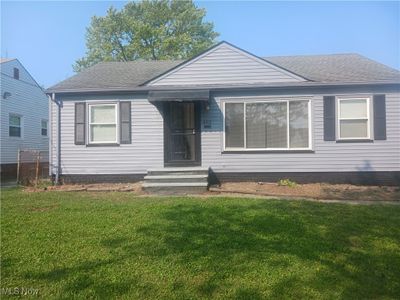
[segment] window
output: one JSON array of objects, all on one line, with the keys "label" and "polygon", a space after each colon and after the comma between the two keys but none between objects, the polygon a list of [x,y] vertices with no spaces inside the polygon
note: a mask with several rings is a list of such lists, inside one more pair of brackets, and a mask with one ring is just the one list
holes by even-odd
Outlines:
[{"label": "window", "polygon": [[225,135],[226,137],[225,146],[231,148],[244,148],[244,121],[243,123],[244,115],[244,107],[243,103],[227,103],[225,106]]},{"label": "window", "polygon": [[19,69],[18,68],[14,68],[13,71],[13,75],[14,79],[20,80],[19,79]]},{"label": "window", "polygon": [[12,137],[21,137],[22,133],[22,117],[18,115],[14,114],[10,114],[9,117],[9,136]]},{"label": "window", "polygon": [[47,120],[41,120],[41,135],[43,136],[47,136],[48,132],[48,124]]},{"label": "window", "polygon": [[349,99],[339,98],[338,101],[338,139],[370,139],[369,111],[369,98],[353,98]]},{"label": "window", "polygon": [[247,150],[271,150],[310,149],[310,105],[308,100],[270,100],[272,101],[240,102],[224,102],[225,128],[225,149],[230,150],[244,149]]},{"label": "window", "polygon": [[117,104],[99,104],[97,105],[89,105],[89,139],[90,143],[117,143]]}]

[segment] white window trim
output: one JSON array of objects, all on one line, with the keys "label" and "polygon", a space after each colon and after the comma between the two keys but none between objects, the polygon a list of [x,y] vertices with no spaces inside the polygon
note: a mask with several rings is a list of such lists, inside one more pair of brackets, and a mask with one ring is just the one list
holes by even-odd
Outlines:
[{"label": "white window trim", "polygon": [[[88,104],[87,121],[88,126],[87,127],[88,144],[119,144],[119,127],[118,108],[118,104],[116,103],[94,103],[92,104]],[[114,123],[92,123],[91,120],[91,107],[95,107],[97,106],[114,106],[115,110],[115,117],[116,135],[116,139],[113,141],[92,141],[91,132],[91,125],[114,125]]]},{"label": "white window trim", "polygon": [[[9,138],[18,139],[23,139],[24,133],[24,119],[22,115],[15,113],[9,113],[8,126],[8,136]],[[11,136],[10,133],[10,126],[15,127],[19,127],[10,124],[10,116],[15,116],[20,118],[20,136]]]},{"label": "white window trim", "polygon": [[[362,97],[338,97],[337,100],[337,108],[338,116],[336,122],[337,140],[367,140],[371,139],[371,124],[370,105],[370,101],[371,103],[370,97],[366,97],[364,96]],[[367,120],[367,137],[341,137],[340,126],[340,121],[342,120]],[[341,115],[341,107],[340,103],[343,101],[350,101],[353,100],[366,100],[367,106],[367,117],[361,118],[342,118]]]},{"label": "white window trim", "polygon": [[[245,152],[268,151],[274,152],[275,151],[312,151],[312,128],[311,99],[297,98],[292,98],[284,99],[280,98],[276,99],[272,98],[262,98],[255,100],[251,100],[244,98],[237,99],[221,99],[222,112],[223,118],[223,132],[222,137],[223,151],[227,152],[232,151],[232,152],[237,151]],[[246,125],[246,105],[254,103],[276,103],[279,102],[287,102],[287,147],[283,148],[247,148]],[[290,148],[290,142],[289,137],[290,133],[289,116],[289,102],[293,102],[302,101],[306,101],[308,104],[308,128],[309,130],[308,135],[309,139],[308,143],[309,147],[297,148]],[[244,123],[244,147],[226,147],[225,118],[225,103],[243,103],[244,115],[243,121]]]},{"label": "white window trim", "polygon": [[[40,133],[43,138],[48,137],[49,133],[49,124],[48,120],[44,119],[41,119],[40,128]],[[46,122],[46,128],[43,128],[42,123],[43,121]],[[43,129],[46,129],[46,133],[48,134],[44,135],[43,136],[42,132]]]}]

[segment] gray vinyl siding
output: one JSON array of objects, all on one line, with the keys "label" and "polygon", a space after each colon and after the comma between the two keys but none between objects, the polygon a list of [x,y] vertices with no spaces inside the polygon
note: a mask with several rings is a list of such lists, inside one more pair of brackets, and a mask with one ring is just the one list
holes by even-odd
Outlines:
[{"label": "gray vinyl siding", "polygon": [[[202,125],[206,119],[211,121],[211,129],[202,128],[201,144],[202,150],[202,167],[210,167],[216,172],[329,172],[352,171],[400,171],[400,93],[387,92],[381,90],[362,92],[355,90],[354,92],[339,90],[319,92],[295,92],[286,95],[292,97],[311,98],[312,115],[313,153],[223,153],[222,134],[223,121],[220,106],[221,98],[240,95],[235,93],[217,95],[212,99],[209,111],[202,110]],[[81,97],[63,99],[61,127],[62,128],[61,147],[62,174],[145,174],[148,169],[163,167],[164,158],[163,137],[163,120],[160,111],[143,96],[109,97]],[[364,94],[369,96],[375,93],[385,93],[387,109],[387,140],[374,141],[373,143],[339,143],[323,140],[323,95],[338,95],[347,96]],[[122,144],[117,147],[90,147],[74,144],[74,101],[87,101],[101,100],[114,102],[131,100],[132,128],[132,144]],[[243,98],[256,95],[242,93]],[[57,117],[53,103],[53,118]],[[53,147],[53,162],[55,155],[55,141]],[[258,95],[272,96],[272,94],[263,93]],[[283,97],[275,92],[276,97]],[[53,135],[55,130],[53,125]]]},{"label": "gray vinyl siding", "polygon": [[[1,164],[12,164],[17,163],[17,157],[18,149],[30,149],[48,151],[48,142],[49,138],[41,135],[41,120],[48,120],[48,101],[47,97],[43,91],[17,60],[13,60],[1,64],[1,96],[6,92],[12,93],[8,99],[1,99],[1,138],[0,142],[1,146]],[[22,116],[22,137],[9,137],[9,115],[10,113]],[[20,80],[13,79],[13,68],[16,67],[20,70]],[[46,155],[45,160],[49,159]]]},{"label": "gray vinyl siding", "polygon": [[[62,99],[61,118],[61,158],[62,174],[144,174],[151,167],[163,167],[163,119],[156,107],[143,98],[131,97],[111,96],[109,97],[76,97],[68,100]],[[75,102],[90,101],[90,103],[101,101],[114,103],[120,101],[128,101],[131,100],[132,134],[132,144],[122,144],[118,146],[109,146],[89,147],[85,145],[74,145],[74,112]],[[56,146],[54,141],[52,148],[52,161],[53,173],[55,170]],[[53,117],[56,121],[56,104],[52,104]],[[54,121],[52,131],[55,137],[56,129],[56,124]]]},{"label": "gray vinyl siding", "polygon": [[223,44],[216,48],[172,71],[149,83],[149,85],[159,86],[170,85],[188,85],[211,84],[235,84],[239,83],[246,84],[266,83],[287,82],[293,82],[304,81],[303,79],[272,65],[253,56],[226,44]]},{"label": "gray vinyl siding", "polygon": [[[387,121],[387,140],[377,140],[372,143],[338,143],[334,141],[323,141],[323,94],[314,94],[310,96],[312,108],[312,117],[313,153],[227,153],[223,152],[222,134],[223,128],[221,101],[225,96],[219,96],[213,99],[209,112],[202,115],[202,119],[211,119],[212,129],[203,129],[202,138],[202,158],[203,166],[211,166],[215,172],[329,172],[352,171],[400,171],[400,93],[387,93],[386,97]],[[351,96],[353,93],[342,93],[338,90],[336,95]],[[296,98],[295,93],[288,96]],[[298,97],[305,97],[302,93]]]}]

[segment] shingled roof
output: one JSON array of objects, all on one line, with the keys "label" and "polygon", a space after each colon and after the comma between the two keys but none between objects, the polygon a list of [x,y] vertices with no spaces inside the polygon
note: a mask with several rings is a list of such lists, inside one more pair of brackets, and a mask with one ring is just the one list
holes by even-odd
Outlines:
[{"label": "shingled roof", "polygon": [[281,66],[304,77],[316,82],[368,82],[391,81],[400,82],[400,72],[396,70],[358,54],[334,54],[332,55],[320,55],[298,56],[288,56],[266,57],[265,59],[279,66]]},{"label": "shingled roof", "polygon": [[[263,57],[264,59],[276,65],[301,76],[309,80],[309,82],[303,82],[302,85],[306,85],[311,82],[324,84],[359,83],[400,83],[400,72],[382,64],[357,54],[336,54],[332,55],[290,56]],[[178,65],[184,61],[143,61],[121,62],[103,62],[90,67],[75,75],[49,88],[47,92],[91,91],[118,90],[134,90],[141,89],[140,85]]]},{"label": "shingled roof", "polygon": [[182,61],[131,61],[129,62],[102,62],[90,67],[63,81],[49,88],[48,90],[55,91],[59,90],[100,89],[102,90],[109,89],[133,88],[138,86],[144,82],[172,68]]}]

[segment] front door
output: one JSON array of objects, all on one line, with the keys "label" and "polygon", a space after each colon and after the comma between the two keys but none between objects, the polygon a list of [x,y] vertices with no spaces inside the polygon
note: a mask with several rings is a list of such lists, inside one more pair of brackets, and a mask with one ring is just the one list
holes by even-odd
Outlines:
[{"label": "front door", "polygon": [[200,151],[200,106],[198,102],[167,102],[164,106],[164,150],[165,166],[197,166],[201,164]]}]

